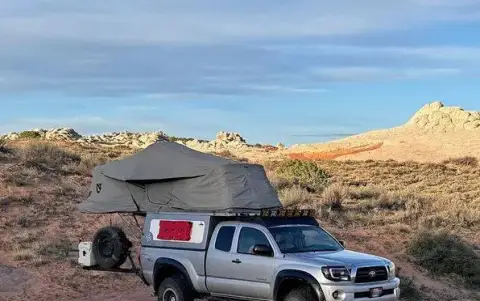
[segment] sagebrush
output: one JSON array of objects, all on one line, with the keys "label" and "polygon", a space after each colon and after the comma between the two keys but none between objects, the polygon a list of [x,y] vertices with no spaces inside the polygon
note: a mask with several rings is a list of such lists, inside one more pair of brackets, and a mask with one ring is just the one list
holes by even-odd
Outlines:
[{"label": "sagebrush", "polygon": [[461,279],[467,286],[480,288],[480,258],[475,252],[472,247],[460,238],[445,231],[422,231],[412,239],[408,247],[408,252],[413,258],[414,262],[424,267],[436,275],[450,275]]},{"label": "sagebrush", "polygon": [[281,162],[276,170],[277,175],[289,180],[296,184],[306,188],[313,192],[321,192],[325,187],[328,182],[328,177],[327,173],[314,162],[298,160],[286,160]]}]

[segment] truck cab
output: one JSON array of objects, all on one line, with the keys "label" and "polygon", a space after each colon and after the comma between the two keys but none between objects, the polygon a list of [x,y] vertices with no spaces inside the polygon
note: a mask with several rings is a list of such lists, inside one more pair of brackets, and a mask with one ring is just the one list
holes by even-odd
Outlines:
[{"label": "truck cab", "polygon": [[388,259],[372,255],[347,250],[342,243],[321,227],[313,216],[297,211],[289,215],[276,212],[254,214],[178,213],[162,213],[148,214],[145,220],[140,257],[142,275],[147,283],[153,286],[154,293],[163,301],[190,301],[198,297],[209,297],[244,300],[292,301],[379,300],[377,301],[398,300],[400,295],[399,281],[395,273],[395,265]]}]

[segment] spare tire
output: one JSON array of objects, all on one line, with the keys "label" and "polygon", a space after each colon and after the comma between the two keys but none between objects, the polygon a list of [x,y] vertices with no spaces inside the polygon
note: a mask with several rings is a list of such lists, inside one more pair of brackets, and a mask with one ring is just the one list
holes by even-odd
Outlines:
[{"label": "spare tire", "polygon": [[98,266],[107,269],[118,268],[125,262],[128,256],[128,250],[132,247],[132,243],[127,238],[124,232],[119,227],[110,226],[99,229],[94,236],[92,248],[93,254]]}]

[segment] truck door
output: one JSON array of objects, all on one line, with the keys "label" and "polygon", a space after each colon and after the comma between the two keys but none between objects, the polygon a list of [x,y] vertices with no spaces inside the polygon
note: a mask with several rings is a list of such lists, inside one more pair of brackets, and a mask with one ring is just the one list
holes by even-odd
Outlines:
[{"label": "truck door", "polygon": [[274,283],[274,254],[268,255],[255,255],[253,251],[254,245],[264,245],[269,247],[273,250],[272,245],[262,227],[255,225],[239,225],[237,240],[234,244],[234,250],[232,260],[232,266],[229,275],[232,285],[230,290],[235,296],[266,300],[271,300],[273,288],[271,284]]},{"label": "truck door", "polygon": [[225,224],[219,226],[219,228],[214,231],[212,240],[207,254],[206,269],[206,283],[208,291],[213,295],[228,296],[232,295],[231,289],[233,284],[231,279],[233,266],[232,259],[233,256],[232,249],[235,233],[238,226],[235,224]]}]

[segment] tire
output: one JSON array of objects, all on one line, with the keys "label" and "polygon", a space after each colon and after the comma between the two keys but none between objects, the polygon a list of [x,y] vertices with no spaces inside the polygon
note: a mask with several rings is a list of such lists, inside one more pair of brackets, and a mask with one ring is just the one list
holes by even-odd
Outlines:
[{"label": "tire", "polygon": [[284,301],[324,301],[324,299],[322,295],[320,300],[318,300],[313,291],[308,285],[304,285],[293,289],[287,294],[283,300]]},{"label": "tire", "polygon": [[94,256],[98,266],[105,269],[111,269],[120,267],[126,260],[128,256],[128,250],[132,247],[132,243],[127,238],[123,230],[117,227],[110,226],[99,229],[94,236],[92,248]]},{"label": "tire", "polygon": [[158,301],[193,301],[194,299],[193,295],[193,290],[190,285],[185,278],[181,275],[176,275],[166,278],[160,285],[158,291]]}]

